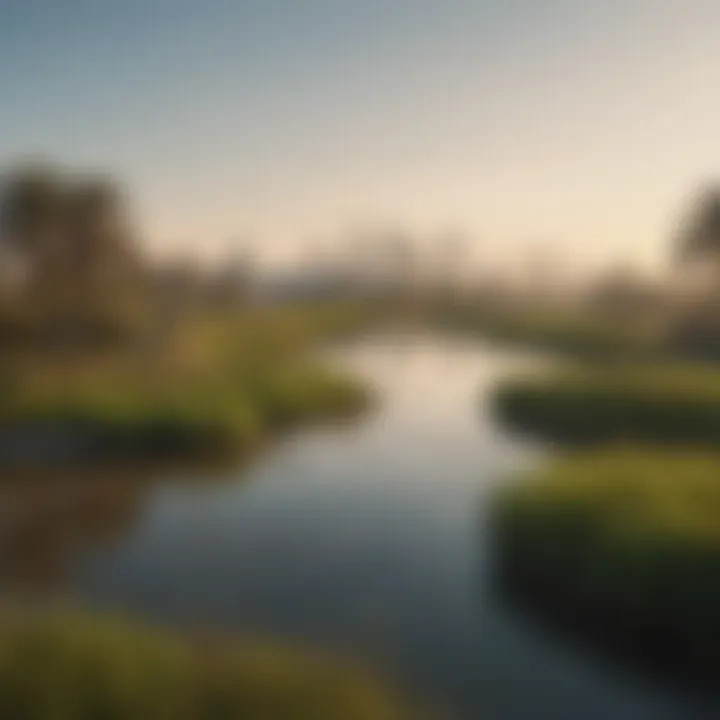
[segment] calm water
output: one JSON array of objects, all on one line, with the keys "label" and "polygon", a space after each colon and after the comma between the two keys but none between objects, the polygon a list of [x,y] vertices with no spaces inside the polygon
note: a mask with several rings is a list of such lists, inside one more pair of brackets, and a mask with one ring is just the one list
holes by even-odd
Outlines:
[{"label": "calm water", "polygon": [[53,483],[54,491],[7,493],[0,577],[5,585],[66,594],[94,606],[130,611],[163,623],[230,628],[308,640],[358,654],[437,698],[461,717],[518,720],[655,720],[718,717],[710,712],[672,703],[657,690],[641,687],[556,644],[495,603],[483,577],[486,495],[513,470],[538,462],[541,452],[503,434],[478,402],[478,392],[488,390],[500,376],[538,360],[455,339],[406,338],[370,340],[333,352],[333,360],[369,380],[383,401],[377,412],[357,426],[304,431],[281,443],[249,468],[211,478],[163,477],[84,483],[70,477]]}]

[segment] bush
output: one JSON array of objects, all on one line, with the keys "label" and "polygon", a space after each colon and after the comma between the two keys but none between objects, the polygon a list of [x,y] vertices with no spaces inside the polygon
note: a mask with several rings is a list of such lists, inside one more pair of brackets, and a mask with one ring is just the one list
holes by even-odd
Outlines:
[{"label": "bush", "polygon": [[639,363],[565,369],[549,376],[510,380],[501,385],[494,398],[494,407],[500,419],[511,427],[552,441],[575,443],[591,443],[636,439],[641,441],[711,443],[720,440],[720,372],[701,366],[682,365],[672,366],[653,366]]},{"label": "bush", "polygon": [[286,720],[293,718],[308,720],[396,720],[412,717],[388,688],[363,671],[321,656],[259,643],[249,643],[229,647],[192,644],[123,622],[58,613],[37,617],[6,616],[0,634],[0,717],[17,720]]},{"label": "bush", "polygon": [[693,684],[717,690],[720,655],[720,456],[694,451],[609,450],[597,453],[577,454],[560,461],[523,482],[510,484],[500,491],[495,507],[495,565],[502,589],[538,617],[593,642],[616,657],[631,660],[645,670],[668,672]]}]

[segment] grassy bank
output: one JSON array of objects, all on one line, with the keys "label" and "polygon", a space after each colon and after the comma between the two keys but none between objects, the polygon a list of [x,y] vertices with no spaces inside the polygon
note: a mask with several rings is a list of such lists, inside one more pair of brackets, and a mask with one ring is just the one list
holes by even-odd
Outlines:
[{"label": "grassy bank", "polygon": [[7,456],[36,439],[40,458],[44,446],[70,445],[78,455],[112,457],[216,454],[241,451],[270,435],[296,423],[353,415],[365,407],[369,398],[364,388],[352,380],[335,374],[310,359],[308,351],[319,342],[359,328],[366,316],[355,308],[331,307],[303,307],[248,311],[244,314],[204,316],[186,320],[159,348],[136,346],[103,354],[45,358],[35,353],[4,365],[0,403],[0,457]]},{"label": "grassy bank", "polygon": [[494,406],[499,418],[512,428],[552,441],[575,443],[590,443],[632,440],[667,443],[713,443],[720,440],[720,372],[712,367],[688,364],[660,365],[623,363],[563,368],[549,375],[507,380],[498,388],[494,400]]},{"label": "grassy bank", "polygon": [[0,717],[21,720],[214,720],[286,720],[290,718],[309,720],[396,720],[415,717],[386,685],[366,672],[318,654],[272,646],[266,643],[190,642],[121,621],[90,618],[60,612],[31,617],[5,612],[0,621]]},{"label": "grassy bank", "polygon": [[37,437],[76,438],[71,441],[90,455],[193,455],[241,450],[255,442],[298,422],[309,422],[328,417],[345,417],[362,409],[367,401],[366,392],[354,382],[317,368],[271,369],[252,375],[220,375],[183,383],[175,387],[151,385],[141,381],[112,384],[63,386],[37,393],[21,391],[8,398],[0,409],[0,430],[10,438]]},{"label": "grassy bank", "polygon": [[570,456],[522,481],[507,485],[497,498],[494,519],[496,530],[496,569],[503,589],[540,619],[566,630],[573,639],[588,641],[617,659],[633,663],[643,670],[668,674],[694,685],[717,691],[717,670],[720,665],[720,481],[720,457],[700,452],[618,450]]}]

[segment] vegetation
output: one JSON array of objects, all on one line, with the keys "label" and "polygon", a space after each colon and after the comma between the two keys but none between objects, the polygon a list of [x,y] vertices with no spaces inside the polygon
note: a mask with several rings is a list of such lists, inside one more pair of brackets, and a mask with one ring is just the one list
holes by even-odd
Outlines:
[{"label": "vegetation", "polygon": [[592,319],[577,316],[571,313],[541,313],[523,312],[489,319],[482,324],[482,332],[487,337],[507,342],[518,343],[536,348],[579,356],[600,357],[613,358],[611,357],[637,355],[648,351],[652,346],[652,337],[637,328],[607,321],[600,318]]},{"label": "vegetation", "polygon": [[5,176],[0,200],[0,231],[2,242],[0,264],[14,266],[17,275],[14,302],[3,309],[1,328],[6,340],[16,336],[21,340],[44,338],[77,342],[82,338],[123,334],[129,317],[142,314],[147,287],[141,252],[133,232],[127,198],[120,185],[107,176],[94,173],[76,173],[52,164],[28,164],[13,169]]},{"label": "vegetation", "polygon": [[[534,325],[524,320],[515,327],[518,336],[537,345],[585,355],[584,363],[561,366],[552,373],[512,379],[501,384],[494,399],[497,415],[511,427],[553,442],[608,446],[574,452],[498,490],[494,508],[494,568],[501,591],[530,616],[575,642],[586,644],[615,661],[693,689],[717,693],[720,652],[720,458],[712,449],[720,439],[720,372],[716,366],[687,360],[717,360],[719,343],[717,263],[720,246],[720,193],[713,187],[700,196],[682,226],[676,243],[676,268],[688,272],[685,295],[642,293],[636,283],[611,283],[597,296],[605,323],[597,326],[595,314],[578,320],[577,325]],[[500,336],[508,337],[507,325],[500,325]]]},{"label": "vegetation", "polygon": [[674,676],[717,691],[717,669],[720,665],[720,482],[720,457],[699,451],[617,450],[570,456],[535,474],[529,481],[509,484],[499,494],[495,509],[497,540],[496,568],[504,590],[536,616],[591,642],[614,656],[633,661],[647,671],[672,672]]},{"label": "vegetation", "polygon": [[716,185],[706,187],[698,194],[690,211],[681,224],[681,229],[676,242],[676,253],[679,260],[687,262],[697,259],[716,261],[720,252],[720,189]]},{"label": "vegetation", "polygon": [[0,460],[25,460],[21,447],[29,447],[33,458],[44,459],[48,446],[83,458],[214,455],[246,448],[265,435],[295,422],[356,412],[366,403],[366,394],[355,383],[328,373],[304,357],[311,344],[359,328],[374,310],[356,303],[253,308],[242,300],[243,268],[227,265],[216,277],[206,277],[193,265],[162,269],[146,260],[136,240],[128,202],[120,186],[109,178],[48,165],[27,165],[9,171],[0,194],[0,393]]},{"label": "vegetation", "polygon": [[575,443],[591,443],[632,440],[667,443],[713,443],[720,440],[720,372],[711,366],[686,364],[621,363],[604,365],[584,365],[561,369],[552,374],[510,380],[501,385],[494,400],[498,416],[512,427],[552,441]]},{"label": "vegetation", "polygon": [[0,407],[0,426],[6,434],[19,431],[36,434],[42,431],[70,432],[80,438],[83,454],[125,456],[214,454],[245,449],[272,432],[281,430],[296,422],[353,415],[367,405],[366,390],[350,380],[328,372],[303,356],[308,346],[324,334],[333,335],[358,321],[348,310],[275,310],[256,319],[250,311],[244,322],[224,317],[206,317],[185,321],[165,355],[153,355],[148,365],[143,353],[114,351],[105,355],[73,357],[65,363],[56,357],[49,361],[33,356],[20,363],[6,364],[5,389]]},{"label": "vegetation", "polygon": [[33,615],[5,612],[0,627],[0,717],[21,720],[96,720],[101,717],[116,720],[285,720],[292,718],[311,720],[394,720],[414,717],[392,691],[365,671],[313,653],[272,646],[265,643],[189,642],[117,620],[101,619],[56,612]]}]

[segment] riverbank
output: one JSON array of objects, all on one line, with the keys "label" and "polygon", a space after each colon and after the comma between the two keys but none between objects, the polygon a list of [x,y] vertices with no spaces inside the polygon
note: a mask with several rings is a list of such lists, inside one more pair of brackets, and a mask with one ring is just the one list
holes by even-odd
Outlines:
[{"label": "riverbank", "polygon": [[720,457],[710,452],[629,449],[577,454],[558,461],[499,491],[494,508],[494,526],[496,531],[495,568],[502,589],[532,616],[562,631],[575,642],[584,642],[621,663],[671,680],[676,685],[717,693],[716,676],[720,655],[720,532],[717,521],[720,511]]},{"label": "riverbank", "polygon": [[720,661],[720,536],[717,531],[720,514],[720,455],[715,450],[720,437],[720,370],[708,363],[651,358],[597,358],[561,363],[554,370],[501,380],[491,400],[495,417],[512,432],[560,446],[566,453],[545,466],[498,489],[493,510],[494,576],[502,597],[540,628],[575,649],[587,652],[626,676],[644,676],[691,697],[717,696],[716,670]]},{"label": "riverbank", "polygon": [[601,444],[615,441],[626,442],[632,441],[683,444],[712,444],[720,441],[720,371],[711,365],[687,364],[632,363],[624,362],[603,365],[598,363],[565,366],[550,373],[509,379],[501,382],[493,400],[494,409],[499,419],[510,428],[535,437],[565,444]]},{"label": "riverbank", "polygon": [[408,720],[419,717],[395,691],[368,671],[318,652],[251,640],[214,639],[206,636],[190,639],[139,626],[123,620],[52,611],[37,614],[4,610],[0,619],[0,717],[27,720],[54,720],[61,717],[76,720],[95,720],[102,717],[117,720],[157,720],[161,717],[176,720],[283,720],[300,717],[315,720]]},{"label": "riverbank", "polygon": [[353,416],[367,407],[370,395],[359,383],[324,368],[308,355],[315,344],[355,331],[366,321],[365,308],[311,306],[249,310],[246,314],[205,316],[188,319],[165,346],[149,354],[143,347],[128,347],[103,353],[47,357],[34,353],[3,364],[4,393],[0,405],[0,462],[6,465],[43,464],[106,460],[194,458],[245,452],[261,441],[298,423]]}]

